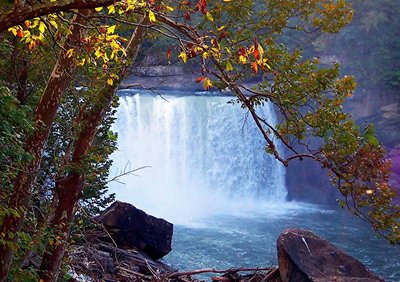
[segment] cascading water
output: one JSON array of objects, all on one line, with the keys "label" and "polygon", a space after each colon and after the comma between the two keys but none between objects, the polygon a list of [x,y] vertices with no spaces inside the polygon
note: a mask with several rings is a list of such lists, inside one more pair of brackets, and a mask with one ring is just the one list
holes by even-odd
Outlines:
[{"label": "cascading water", "polygon": [[[165,218],[174,224],[173,250],[166,258],[167,262],[181,270],[205,268],[219,268],[269,266],[277,263],[275,241],[279,234],[286,228],[305,228],[311,230],[344,249],[390,281],[400,281],[400,250],[395,248],[388,250],[387,242],[374,238],[369,225],[364,224],[341,210],[328,210],[310,205],[285,202],[284,167],[264,152],[264,141],[250,117],[246,117],[246,112],[237,105],[227,105],[230,98],[218,96],[189,96],[167,95],[163,97],[140,94],[121,98],[114,130],[118,132],[118,151],[112,156],[114,160],[111,177],[125,169],[132,169],[144,166],[151,167],[137,171],[135,175],[124,176],[120,179],[126,185],[110,182],[110,191],[116,193],[117,199],[131,203],[153,215]],[[273,122],[274,114],[267,104],[262,110]]]},{"label": "cascading water", "polygon": [[[216,214],[245,214],[249,212],[262,211],[266,208],[270,210],[285,201],[286,191],[284,180],[284,167],[264,151],[265,142],[251,119],[239,105],[231,105],[226,103],[233,98],[220,96],[160,96],[138,94],[131,96],[121,97],[114,130],[118,132],[118,151],[114,155],[113,174],[126,170],[146,166],[150,166],[135,173],[139,176],[126,176],[122,179],[124,186],[114,183],[110,185],[111,191],[116,192],[118,199],[130,202],[150,213],[174,222],[183,224]],[[274,113],[267,104],[262,110],[274,124]]]}]

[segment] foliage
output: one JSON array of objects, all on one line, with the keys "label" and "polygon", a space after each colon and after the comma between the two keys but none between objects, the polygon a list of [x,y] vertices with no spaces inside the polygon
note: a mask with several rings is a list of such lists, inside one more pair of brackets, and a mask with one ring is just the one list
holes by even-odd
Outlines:
[{"label": "foliage", "polygon": [[0,86],[0,102],[1,106],[0,111],[0,118],[2,121],[0,125],[0,141],[2,145],[0,148],[0,161],[1,165],[0,184],[1,187],[9,187],[15,175],[16,169],[19,163],[25,162],[29,159],[29,155],[25,154],[23,147],[23,142],[24,138],[33,128],[29,120],[26,107],[20,107],[17,99],[12,95],[11,90],[4,86]]},{"label": "foliage", "polygon": [[[0,126],[1,137],[0,161],[8,166],[1,173],[1,198],[3,210],[16,218],[26,215],[21,232],[2,235],[17,243],[17,247],[3,244],[4,249],[16,248],[15,268],[31,250],[45,256],[53,251],[56,258],[63,254],[71,226],[76,239],[89,222],[83,220],[83,213],[96,214],[114,198],[107,194],[108,171],[111,164],[109,157],[116,147],[116,135],[109,130],[113,121],[111,105],[116,89],[123,78],[143,37],[135,38],[135,32],[147,28],[155,40],[165,36],[169,40],[159,44],[157,48],[165,48],[166,61],[179,60],[183,63],[193,62],[201,68],[201,74],[197,80],[207,90],[214,87],[231,90],[237,101],[251,116],[266,142],[265,149],[286,166],[294,159],[311,158],[330,171],[333,183],[343,195],[342,206],[370,223],[377,233],[394,243],[400,243],[399,217],[400,207],[394,204],[395,190],[388,182],[390,166],[371,126],[360,129],[342,109],[345,99],[351,96],[356,84],[351,76],[340,77],[338,64],[322,67],[319,60],[304,58],[300,49],[286,47],[281,37],[288,30],[302,35],[307,34],[336,33],[353,19],[353,11],[345,0],[315,0],[219,1],[210,0],[186,1],[128,0],[108,3],[93,10],[63,10],[63,14],[49,12],[38,17],[27,17],[7,31],[12,43],[1,46],[5,54],[22,53],[25,60],[33,64],[38,58],[47,64],[33,68],[21,67],[29,75],[11,76],[0,81],[0,115],[4,121]],[[16,175],[15,168],[26,177],[23,162],[29,158],[24,149],[30,133],[41,130],[42,116],[31,117],[21,101],[35,103],[52,81],[56,81],[59,74],[51,71],[53,65],[59,66],[61,70],[74,70],[69,78],[74,82],[62,92],[60,105],[56,104],[57,118],[51,121],[52,127],[45,148],[36,148],[42,152],[40,168],[34,167],[33,189],[24,190],[27,205],[14,208],[9,200]],[[265,103],[273,103],[280,115],[278,124],[269,124],[258,109]],[[386,15],[374,16],[375,22],[364,21],[365,32],[369,32],[384,23]],[[255,75],[263,81],[251,88],[242,82]],[[2,58],[2,73],[9,73],[10,64]],[[42,5],[54,7],[56,0],[31,6],[33,10]],[[281,154],[277,149],[277,144],[284,144],[287,154]],[[79,40],[74,42],[74,29],[80,27],[83,31],[75,35]],[[137,27],[129,40],[127,29]],[[27,97],[28,88],[34,89],[34,95]],[[72,222],[76,208],[78,217]],[[18,275],[14,267],[10,275]],[[76,86],[83,87],[84,91],[77,91]],[[64,206],[67,198],[71,206]],[[23,93],[20,100],[18,92]],[[68,218],[67,209],[72,216]]]},{"label": "foliage", "polygon": [[[400,207],[392,202],[397,192],[389,185],[390,163],[385,159],[384,152],[375,136],[371,126],[366,127],[363,134],[360,129],[342,109],[345,99],[351,96],[356,85],[352,77],[339,78],[339,65],[321,69],[319,59],[306,60],[302,58],[300,50],[289,51],[285,46],[278,43],[277,39],[285,28],[308,32],[313,30],[327,32],[336,32],[351,20],[353,12],[344,1],[327,2],[311,1],[286,1],[284,6],[281,1],[268,1],[261,5],[256,5],[251,1],[244,1],[229,3],[199,1],[194,10],[204,14],[204,21],[194,26],[196,31],[201,30],[201,36],[188,28],[185,34],[191,42],[180,44],[181,50],[177,56],[185,63],[189,60],[198,60],[202,66],[202,77],[197,78],[207,90],[213,86],[212,77],[219,78],[215,85],[221,89],[228,88],[236,95],[239,103],[248,110],[266,141],[266,151],[272,154],[286,166],[293,159],[312,158],[331,171],[332,180],[344,197],[342,205],[354,214],[371,223],[374,230],[391,242],[396,243],[400,239],[399,224]],[[282,120],[276,125],[270,124],[257,112],[257,107],[266,102],[272,102],[281,114]],[[251,89],[241,83],[246,77],[262,72],[263,82]],[[282,142],[290,153],[283,157],[276,148],[277,142]],[[209,60],[214,64],[204,64]],[[309,139],[316,140],[311,144]]]}]

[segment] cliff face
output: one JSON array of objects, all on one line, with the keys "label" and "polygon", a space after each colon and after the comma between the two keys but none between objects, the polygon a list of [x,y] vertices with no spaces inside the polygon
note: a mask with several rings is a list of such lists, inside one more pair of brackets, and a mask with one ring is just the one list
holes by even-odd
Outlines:
[{"label": "cliff face", "polygon": [[[369,89],[367,90],[359,90],[345,105],[345,111],[352,114],[358,125],[362,128],[368,123],[374,123],[377,136],[387,151],[388,158],[392,159],[392,175],[391,182],[399,188],[400,182],[400,93],[395,91],[385,91],[377,89]],[[310,202],[320,204],[334,204],[340,196],[330,184],[326,172],[309,160],[305,160],[301,162],[299,161],[290,164],[286,174],[286,181],[288,188],[288,199]]]},{"label": "cliff face", "polygon": [[370,89],[368,90],[362,90],[356,93],[353,98],[348,101],[345,110],[353,115],[353,118],[361,125],[366,122],[374,123],[376,132],[383,145],[388,149],[392,149],[400,146],[400,92],[379,90],[380,89]]},{"label": "cliff face", "polygon": [[354,115],[353,116],[359,124],[366,122],[374,123],[377,136],[387,151],[388,158],[392,160],[392,183],[398,187],[400,186],[400,91],[384,91],[376,89],[372,89],[370,90],[366,90],[356,94],[354,98],[347,103],[347,110]]}]

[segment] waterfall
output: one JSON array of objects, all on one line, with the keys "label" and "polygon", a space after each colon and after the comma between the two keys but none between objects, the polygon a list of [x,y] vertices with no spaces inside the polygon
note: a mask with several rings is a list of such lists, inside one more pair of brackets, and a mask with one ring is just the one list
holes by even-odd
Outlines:
[{"label": "waterfall", "polygon": [[[264,151],[265,141],[251,119],[240,106],[226,103],[233,98],[220,96],[197,96],[193,95],[179,96],[168,95],[164,96],[137,94],[121,97],[116,116],[116,122],[113,129],[118,133],[118,151],[112,155],[114,162],[111,173],[111,177],[126,170],[149,166],[119,180],[126,185],[114,181],[110,185],[110,191],[116,193],[117,199],[129,202],[151,214],[164,218],[178,224],[185,224],[215,215],[224,214],[243,215],[247,213],[273,211],[278,209],[285,201],[286,192],[283,166]],[[274,125],[274,113],[268,104],[262,110]]]}]

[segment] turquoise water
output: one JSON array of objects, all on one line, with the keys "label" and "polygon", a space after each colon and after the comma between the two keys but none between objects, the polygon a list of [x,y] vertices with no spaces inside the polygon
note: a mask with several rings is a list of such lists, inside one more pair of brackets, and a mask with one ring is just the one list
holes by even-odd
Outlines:
[{"label": "turquoise water", "polygon": [[234,267],[267,267],[277,264],[276,249],[276,239],[285,228],[305,228],[328,240],[365,264],[372,270],[383,277],[388,281],[400,281],[400,247],[392,246],[384,240],[375,237],[367,224],[341,210],[325,210],[321,207],[304,206],[304,208],[290,209],[279,215],[274,214],[273,216],[256,214],[248,217],[220,216],[207,219],[190,227],[174,226],[173,250],[164,260],[180,270],[188,270],[204,268],[213,268],[224,269]]},{"label": "turquoise water", "polygon": [[[275,241],[285,228],[305,228],[330,241],[361,261],[389,281],[400,281],[400,248],[391,246],[386,241],[375,238],[368,225],[340,210],[330,210],[326,208],[286,201],[285,170],[273,157],[264,153],[265,141],[240,105],[226,104],[231,98],[217,95],[208,97],[194,93],[162,93],[163,97],[139,91],[128,90],[121,93],[120,106],[116,115],[117,120],[114,129],[118,134],[118,151],[112,155],[114,161],[111,176],[134,169],[144,168],[123,177],[120,182],[110,182],[110,192],[115,192],[117,199],[129,202],[155,216],[164,218],[175,224],[172,252],[166,257],[166,261],[182,271],[202,268],[265,267],[277,264]],[[272,124],[276,123],[276,117],[270,105],[266,104],[258,113],[266,118]]]}]

